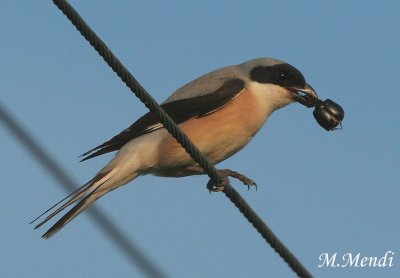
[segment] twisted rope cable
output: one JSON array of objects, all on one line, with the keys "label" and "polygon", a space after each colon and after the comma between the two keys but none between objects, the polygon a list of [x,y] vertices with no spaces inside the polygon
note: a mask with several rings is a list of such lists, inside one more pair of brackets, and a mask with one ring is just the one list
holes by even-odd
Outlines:
[{"label": "twisted rope cable", "polygon": [[144,104],[152,113],[154,113],[163,125],[168,131],[184,148],[187,153],[207,172],[208,176],[218,184],[221,184],[222,178],[216,169],[194,145],[192,144],[187,136],[179,130],[179,128],[175,123],[168,115],[158,104],[154,99],[141,85],[111,51],[106,45],[91,29],[67,1],[61,0],[54,0],[54,2],[58,7],[68,18],[85,39],[93,46],[98,53],[127,86]]},{"label": "twisted rope cable", "polygon": [[240,196],[238,192],[231,186],[226,186],[224,189],[224,193],[246,218],[261,235],[299,277],[308,278],[314,277],[308,271],[294,255],[279,239],[274,233],[263,221],[244,199]]},{"label": "twisted rope cable", "polygon": [[[222,177],[215,167],[206,158],[180,129],[151,96],[132,75],[111,51],[106,45],[91,29],[69,3],[65,0],[53,0],[54,4],[62,11],[81,34],[95,49],[98,53],[128,87],[160,121],[168,131],[182,146],[185,150],[205,171],[212,180],[219,186],[223,180]],[[224,188],[223,192],[235,205],[271,246],[284,260],[295,273],[300,277],[308,278],[312,276],[290,251],[277,237],[272,231],[252,209],[242,197],[228,183]]]}]

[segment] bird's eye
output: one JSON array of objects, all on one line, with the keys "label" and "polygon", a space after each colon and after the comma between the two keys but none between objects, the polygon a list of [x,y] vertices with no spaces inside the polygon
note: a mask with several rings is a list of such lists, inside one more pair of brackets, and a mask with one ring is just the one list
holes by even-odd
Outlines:
[{"label": "bird's eye", "polygon": [[287,78],[287,77],[286,73],[282,72],[280,73],[279,74],[279,79],[282,80],[286,80]]}]

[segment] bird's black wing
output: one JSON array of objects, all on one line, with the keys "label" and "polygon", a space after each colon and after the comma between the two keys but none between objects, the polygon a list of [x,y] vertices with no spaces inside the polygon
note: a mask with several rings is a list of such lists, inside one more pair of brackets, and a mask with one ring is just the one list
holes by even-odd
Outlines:
[{"label": "bird's black wing", "polygon": [[[245,87],[244,81],[240,79],[228,79],[223,83],[221,87],[214,92],[202,95],[197,97],[180,99],[162,104],[161,106],[170,117],[178,124],[182,123],[190,119],[201,117],[214,112],[221,108],[232,100],[242,92]],[[153,114],[149,112],[140,118],[129,127],[120,133],[104,143],[90,150],[82,155],[82,161],[110,152],[115,151],[120,149],[131,140],[142,135],[163,127],[158,120]]]}]

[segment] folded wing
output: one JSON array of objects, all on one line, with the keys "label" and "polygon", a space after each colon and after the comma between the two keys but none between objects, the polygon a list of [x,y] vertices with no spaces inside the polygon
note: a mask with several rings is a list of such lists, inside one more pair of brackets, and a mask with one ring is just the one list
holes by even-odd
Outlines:
[{"label": "folded wing", "polygon": [[[174,120],[177,125],[193,118],[199,118],[214,112],[221,108],[239,95],[245,89],[245,83],[242,79],[235,78],[226,79],[216,91],[206,94],[200,93],[195,97],[178,99],[163,103],[161,106],[170,117]],[[158,120],[153,114],[149,112],[140,118],[129,127],[120,133],[104,143],[90,150],[82,155],[82,161],[110,152],[116,151],[120,149],[131,140],[140,136],[158,129],[162,128],[162,124]]]}]

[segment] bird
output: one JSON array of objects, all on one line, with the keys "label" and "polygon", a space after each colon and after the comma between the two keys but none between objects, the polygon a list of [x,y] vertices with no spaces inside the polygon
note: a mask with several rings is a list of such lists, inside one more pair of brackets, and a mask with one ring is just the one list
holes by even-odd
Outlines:
[{"label": "bird", "polygon": [[[281,60],[270,58],[257,58],[240,64],[221,68],[204,75],[188,83],[177,90],[160,105],[209,161],[215,165],[232,156],[246,146],[262,127],[273,112],[290,104],[296,102],[309,107],[309,100],[318,98],[317,93],[306,81],[302,73],[295,67]],[[31,223],[43,218],[34,228],[40,227],[69,206],[75,205],[42,235],[44,239],[50,238],[102,196],[143,175],[150,174],[163,177],[180,177],[205,174],[204,170],[187,154],[183,148],[167,131],[154,115],[149,112],[141,117],[126,129],[102,144],[86,152],[81,156],[83,161],[111,152],[117,151],[116,155],[90,180],[35,219]],[[230,175],[238,178],[248,185],[254,182],[233,171],[227,170],[220,172],[226,176]]]}]

